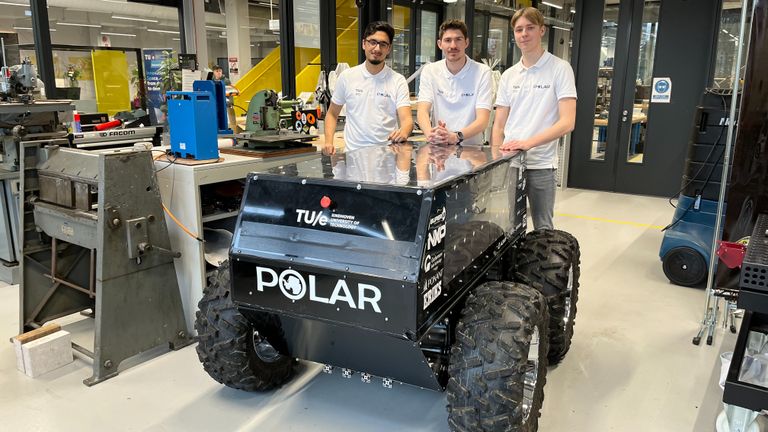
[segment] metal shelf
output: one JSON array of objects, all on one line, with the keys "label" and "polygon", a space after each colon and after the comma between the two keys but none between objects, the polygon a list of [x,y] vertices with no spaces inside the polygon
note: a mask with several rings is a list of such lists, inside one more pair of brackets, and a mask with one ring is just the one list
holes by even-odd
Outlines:
[{"label": "metal shelf", "polygon": [[723,402],[756,411],[760,411],[768,407],[768,389],[760,386],[739,381],[739,376],[744,358],[750,332],[754,331],[764,333],[768,330],[768,315],[749,311],[745,311],[745,313],[739,333],[733,356],[725,384],[723,398]]},{"label": "metal shelf", "polygon": [[768,407],[768,388],[740,381],[739,377],[751,332],[768,333],[768,288],[766,284],[765,270],[768,266],[768,215],[762,214],[758,216],[742,266],[738,307],[746,309],[725,384],[723,399],[725,403],[731,404],[755,411],[760,411]]},{"label": "metal shelf", "polygon": [[202,222],[205,223],[237,216],[240,211],[233,211],[229,212],[219,212],[204,216],[201,217]]}]

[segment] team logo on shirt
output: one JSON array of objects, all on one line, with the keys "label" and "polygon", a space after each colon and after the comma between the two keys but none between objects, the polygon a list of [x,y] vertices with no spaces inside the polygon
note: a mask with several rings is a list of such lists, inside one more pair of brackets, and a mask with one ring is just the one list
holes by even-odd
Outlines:
[{"label": "team logo on shirt", "polygon": [[357,88],[355,89],[354,90],[356,95],[360,95],[365,91],[362,89]]}]

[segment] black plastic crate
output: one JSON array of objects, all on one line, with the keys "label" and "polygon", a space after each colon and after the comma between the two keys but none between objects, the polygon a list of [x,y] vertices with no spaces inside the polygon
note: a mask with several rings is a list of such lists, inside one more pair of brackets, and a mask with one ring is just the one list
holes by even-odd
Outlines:
[{"label": "black plastic crate", "polygon": [[768,291],[768,214],[759,215],[752,233],[746,255],[742,265],[740,288],[742,289]]}]

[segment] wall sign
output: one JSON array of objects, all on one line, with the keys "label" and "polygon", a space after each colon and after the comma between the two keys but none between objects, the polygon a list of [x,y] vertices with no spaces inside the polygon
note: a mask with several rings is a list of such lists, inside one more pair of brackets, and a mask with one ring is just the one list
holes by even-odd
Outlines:
[{"label": "wall sign", "polygon": [[671,101],[672,82],[670,78],[666,77],[662,78],[654,78],[652,88],[651,103],[670,103]]}]

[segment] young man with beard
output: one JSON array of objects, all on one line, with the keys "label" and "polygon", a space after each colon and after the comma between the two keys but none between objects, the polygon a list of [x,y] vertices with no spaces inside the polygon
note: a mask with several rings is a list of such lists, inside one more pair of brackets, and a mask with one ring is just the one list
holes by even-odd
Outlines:
[{"label": "young man with beard", "polygon": [[542,48],[541,41],[546,29],[543,16],[536,8],[529,7],[517,11],[513,16],[511,22],[516,43],[522,54],[521,61],[503,73],[499,86],[496,103],[496,115],[492,132],[492,145],[508,151],[525,151],[523,162],[526,177],[528,202],[533,219],[534,229],[553,228],[553,214],[556,184],[555,171],[557,164],[557,140],[574,129],[577,96],[573,71],[569,63],[550,54]]},{"label": "young man with beard", "polygon": [[394,36],[394,28],[386,22],[378,21],[368,25],[365,30],[362,45],[366,58],[365,62],[342,73],[338,78],[333,96],[325,118],[325,144],[323,150],[326,154],[334,154],[333,137],[341,109],[346,104],[347,112],[344,136],[346,150],[354,150],[363,147],[383,144],[389,141],[396,142],[406,141],[413,128],[408,86],[404,77],[387,66],[384,62],[391,49]]},{"label": "young man with beard", "polygon": [[[438,47],[442,50],[444,59],[425,66],[420,77],[417,120],[428,141],[437,144],[482,144],[482,133],[488,125],[492,103],[492,81],[490,68],[469,58],[465,52],[469,45],[466,23],[459,20],[448,20],[441,25],[439,31]],[[434,126],[430,118],[431,113]]]}]

